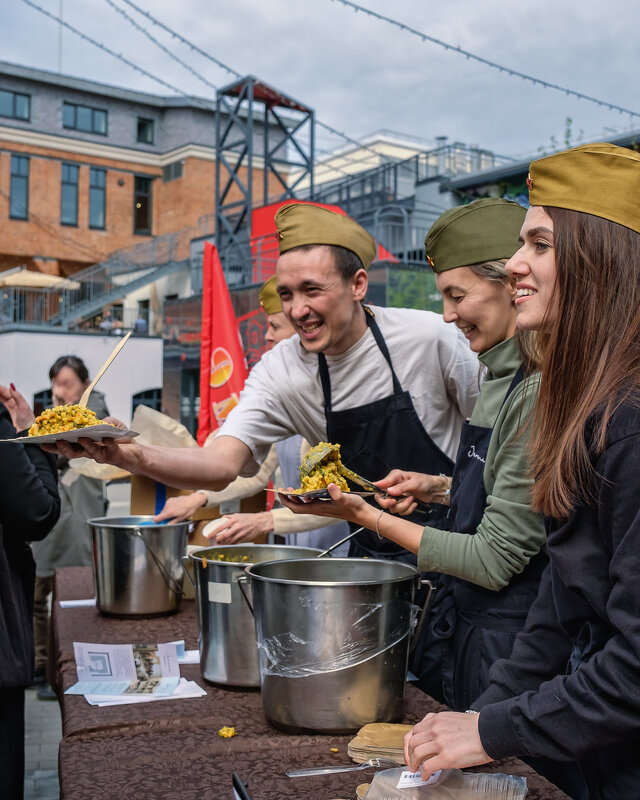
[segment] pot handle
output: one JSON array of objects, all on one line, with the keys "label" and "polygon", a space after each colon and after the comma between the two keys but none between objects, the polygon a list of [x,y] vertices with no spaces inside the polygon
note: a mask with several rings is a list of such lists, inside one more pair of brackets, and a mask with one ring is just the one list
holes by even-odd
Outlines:
[{"label": "pot handle", "polygon": [[249,582],[248,576],[244,575],[239,575],[236,580],[239,588],[248,607],[253,617],[255,618],[254,609],[252,603],[249,598],[244,585]]},{"label": "pot handle", "polygon": [[179,600],[184,594],[181,581],[180,584],[170,573],[162,561],[157,555],[152,547],[151,547],[140,529],[136,528],[132,532],[133,535],[141,539],[144,545],[160,574],[168,589],[176,594]]},{"label": "pot handle", "polygon": [[188,556],[182,556],[182,566],[184,571],[186,575],[189,579],[195,589],[195,581],[193,575],[193,563],[192,559]]},{"label": "pot handle", "polygon": [[426,618],[434,588],[432,582],[426,579],[420,579],[419,584],[422,586],[428,586],[428,591],[426,599],[421,610],[417,625],[414,631],[411,643],[409,649],[409,653],[412,653],[418,642],[423,625]]}]

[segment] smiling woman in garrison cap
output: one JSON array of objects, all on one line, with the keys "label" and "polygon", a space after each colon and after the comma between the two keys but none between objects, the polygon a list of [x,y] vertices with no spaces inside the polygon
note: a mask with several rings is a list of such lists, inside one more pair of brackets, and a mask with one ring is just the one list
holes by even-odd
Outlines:
[{"label": "smiling woman in garrison cap", "polygon": [[488,371],[470,421],[463,426],[452,478],[397,469],[377,483],[391,495],[406,496],[405,500],[379,499],[380,505],[403,515],[415,508],[415,501],[432,502],[451,499],[448,532],[378,511],[359,498],[336,492],[336,503],[324,504],[325,511],[365,525],[418,554],[418,565],[422,571],[441,573],[432,610],[410,667],[425,691],[455,709],[464,710],[488,687],[490,666],[498,659],[508,657],[536,594],[546,558],[542,550],[545,539],[543,520],[530,506],[531,481],[526,462],[527,438],[521,431],[536,398],[537,376],[525,379],[534,368],[522,334],[516,334],[515,286],[505,271],[506,260],[515,253],[526,210],[515,203],[500,199],[483,199],[447,211],[434,222],[425,239],[425,251],[444,301],[444,320],[459,328]]},{"label": "smiling woman in garrison cap", "polygon": [[[251,371],[238,402],[209,448],[167,449],[142,445],[114,445],[112,440],[96,447],[87,441],[82,448],[58,446],[69,455],[87,455],[179,487],[222,489],[239,474],[264,460],[272,444],[299,433],[312,445],[328,440],[341,444],[344,464],[372,479],[381,478],[400,462],[408,468],[434,474],[451,471],[462,424],[471,413],[479,391],[479,365],[463,336],[434,312],[364,305],[368,287],[367,269],[376,255],[375,241],[355,220],[313,204],[291,202],[278,211],[276,222],[280,253],[277,265],[277,291],[283,310],[297,334],[268,351]],[[361,532],[351,552],[416,561],[416,555],[372,532]],[[447,508],[438,507],[444,517]]]},{"label": "smiling woman in garrison cap", "polygon": [[532,162],[528,179],[531,204],[521,231],[521,247],[506,266],[517,287],[518,328],[539,331],[541,381],[531,425],[532,470],[536,478],[531,501],[548,518],[547,550],[550,562],[523,632],[517,639],[510,659],[495,665],[488,690],[473,704],[479,715],[439,714],[426,718],[414,728],[406,743],[407,762],[414,769],[422,763],[424,774],[443,767],[464,767],[512,755],[544,757],[562,762],[577,759],[581,774],[568,790],[573,797],[606,800],[638,798],[640,782],[640,593],[638,589],[640,542],[640,225],[640,154],[608,144],[591,144]]}]

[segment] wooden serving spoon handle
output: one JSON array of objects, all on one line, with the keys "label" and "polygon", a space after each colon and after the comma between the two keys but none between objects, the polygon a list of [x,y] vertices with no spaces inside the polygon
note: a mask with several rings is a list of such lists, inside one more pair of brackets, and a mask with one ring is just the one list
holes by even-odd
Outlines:
[{"label": "wooden serving spoon handle", "polygon": [[93,389],[117,355],[124,346],[129,338],[133,334],[130,330],[121,340],[114,349],[93,380],[83,393],[78,404],[78,405],[86,409],[89,397]]}]

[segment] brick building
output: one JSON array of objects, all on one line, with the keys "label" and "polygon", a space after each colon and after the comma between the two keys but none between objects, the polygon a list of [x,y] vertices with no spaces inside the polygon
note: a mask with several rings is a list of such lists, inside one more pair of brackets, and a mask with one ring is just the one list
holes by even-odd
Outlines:
[{"label": "brick building", "polygon": [[[62,277],[74,276],[74,288],[30,289],[21,284],[0,290],[0,338],[8,354],[2,382],[16,381],[33,403],[47,386],[46,369],[63,352],[77,352],[94,372],[110,339],[102,336],[104,319],[119,320],[112,332],[133,328],[142,315],[148,335],[128,347],[138,364],[128,380],[107,384],[110,405],[126,420],[139,400],[159,408],[163,379],[163,314],[166,301],[191,297],[200,288],[201,260],[193,256],[191,243],[214,235],[216,164],[216,102],[212,99],[153,95],[0,61],[0,274],[4,276],[21,267]],[[258,120],[254,127],[253,187],[259,195],[264,185],[263,154],[264,127]],[[268,189],[278,196],[283,188],[269,176]],[[269,142],[278,141],[282,132],[269,129]],[[238,177],[247,184],[247,170],[237,169]],[[227,200],[235,200],[233,186]]]},{"label": "brick building", "polygon": [[[212,233],[215,196],[215,103],[213,99],[158,96],[7,63],[0,61],[0,271],[20,265],[65,276],[107,257],[110,253],[162,235],[193,228],[193,236]],[[254,183],[262,185],[262,170],[254,169]]]}]

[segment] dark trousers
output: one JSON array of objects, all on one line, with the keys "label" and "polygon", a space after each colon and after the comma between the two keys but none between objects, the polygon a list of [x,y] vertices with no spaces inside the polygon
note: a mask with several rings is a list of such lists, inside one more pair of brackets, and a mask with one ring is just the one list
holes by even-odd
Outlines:
[{"label": "dark trousers", "polygon": [[23,800],[24,787],[24,688],[0,688],[0,796],[5,800]]},{"label": "dark trousers", "polygon": [[48,604],[48,597],[53,591],[54,579],[52,575],[45,577],[36,577],[34,590],[33,623],[35,650],[35,667],[46,671],[48,663],[48,651],[50,632],[50,616]]}]

